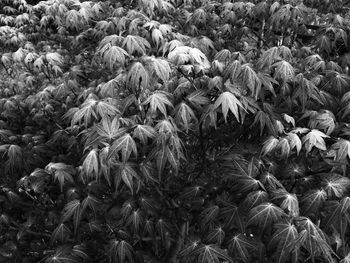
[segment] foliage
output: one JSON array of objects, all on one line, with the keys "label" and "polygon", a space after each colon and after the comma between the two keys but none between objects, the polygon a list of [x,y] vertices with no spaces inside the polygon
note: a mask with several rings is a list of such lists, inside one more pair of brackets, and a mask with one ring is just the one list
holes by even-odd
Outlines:
[{"label": "foliage", "polygon": [[348,75],[350,61],[348,39],[350,20],[347,1],[301,0],[278,1],[180,0],[91,1],[63,0],[32,1],[28,0],[3,0],[0,4],[0,70],[1,74],[0,103],[0,262],[215,262],[349,262],[350,180],[348,169],[350,154],[350,79]]}]

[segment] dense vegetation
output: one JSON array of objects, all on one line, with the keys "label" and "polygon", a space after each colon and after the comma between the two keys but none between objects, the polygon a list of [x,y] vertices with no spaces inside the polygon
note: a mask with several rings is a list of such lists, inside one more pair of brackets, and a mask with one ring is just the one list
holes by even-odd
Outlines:
[{"label": "dense vegetation", "polygon": [[244,1],[224,0],[162,0],[104,1],[50,0],[46,1],[2,0],[0,6],[0,262],[145,262],[179,263],[260,262],[350,262],[350,200],[349,191],[350,123],[349,32],[350,24],[349,1],[307,0]]}]

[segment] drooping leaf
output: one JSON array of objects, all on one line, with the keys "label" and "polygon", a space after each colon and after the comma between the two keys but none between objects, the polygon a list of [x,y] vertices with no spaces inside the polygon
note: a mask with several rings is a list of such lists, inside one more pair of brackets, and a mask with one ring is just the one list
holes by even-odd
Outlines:
[{"label": "drooping leaf", "polygon": [[129,159],[132,152],[136,158],[137,156],[137,146],[135,142],[129,133],[127,133],[122,136],[114,141],[111,147],[110,146],[109,158],[116,155],[121,152],[122,161],[126,163]]},{"label": "drooping leaf", "polygon": [[227,121],[227,115],[229,110],[233,113],[238,122],[240,122],[239,113],[239,107],[242,108],[244,107],[234,94],[228,91],[222,93],[221,94],[217,99],[214,104],[214,109],[217,109],[220,105],[225,121]]},{"label": "drooping leaf", "polygon": [[252,255],[252,252],[256,252],[257,250],[257,246],[253,239],[243,234],[236,234],[230,239],[229,244],[229,250],[234,256],[239,258],[243,260],[243,262],[249,262],[250,259]]},{"label": "drooping leaf", "polygon": [[146,53],[146,49],[150,49],[151,46],[147,40],[140,36],[134,35],[127,35],[124,40],[122,44],[123,47],[127,50],[128,54],[129,54],[131,55],[135,53],[143,55]]},{"label": "drooping leaf", "polygon": [[275,260],[275,262],[279,263],[283,263],[288,261],[288,257],[289,255],[293,250],[293,248],[289,245],[294,241],[295,241],[298,236],[298,231],[295,225],[289,222],[285,222],[287,223],[278,223],[274,225],[276,229],[269,243],[269,247],[273,248],[275,252],[274,256]]},{"label": "drooping leaf", "polygon": [[302,138],[302,142],[304,145],[307,153],[309,153],[313,147],[315,147],[319,149],[324,151],[327,150],[325,140],[324,142],[324,138],[328,138],[329,136],[318,130],[313,129],[306,135]]},{"label": "drooping leaf", "polygon": [[98,153],[96,149],[92,149],[85,158],[84,162],[83,163],[83,169],[85,174],[88,179],[98,178],[99,170]]},{"label": "drooping leaf", "polygon": [[155,92],[147,98],[143,103],[147,105],[148,103],[150,106],[150,112],[154,114],[155,112],[156,114],[157,109],[165,116],[167,116],[167,111],[166,106],[173,107],[173,105],[169,99],[168,100],[167,94],[159,92]]},{"label": "drooping leaf", "polygon": [[281,219],[285,214],[282,209],[269,202],[268,202],[261,204],[253,208],[249,213],[247,225],[255,225],[259,227],[262,230],[266,229],[266,227],[277,221]]},{"label": "drooping leaf", "polygon": [[234,262],[231,257],[229,257],[226,251],[213,244],[209,244],[211,245],[201,245],[196,249],[196,253],[198,256],[198,262],[207,263],[219,263],[223,260],[227,262],[233,263]]},{"label": "drooping leaf", "polygon": [[154,128],[148,125],[139,125],[141,124],[137,125],[135,129],[134,130],[133,136],[136,138],[138,138],[145,146],[147,143],[148,139],[151,139],[155,137],[156,136],[156,132],[155,132]]},{"label": "drooping leaf", "polygon": [[293,66],[288,62],[283,60],[278,62],[277,62],[272,66],[275,67],[275,73],[274,77],[277,79],[279,79],[285,82],[292,80],[294,78],[295,72]]}]

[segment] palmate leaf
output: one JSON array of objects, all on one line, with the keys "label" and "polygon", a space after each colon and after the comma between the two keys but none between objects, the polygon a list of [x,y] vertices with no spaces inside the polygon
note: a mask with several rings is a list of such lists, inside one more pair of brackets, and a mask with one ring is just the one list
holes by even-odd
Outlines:
[{"label": "palmate leaf", "polygon": [[263,143],[262,154],[263,156],[268,154],[274,151],[276,148],[279,142],[280,141],[276,138],[272,136],[271,136]]},{"label": "palmate leaf", "polygon": [[279,189],[273,192],[274,194],[273,200],[275,199],[282,203],[280,203],[280,207],[286,211],[287,213],[293,217],[295,217],[299,216],[299,202],[297,196],[294,194],[289,193],[285,190],[283,189]]},{"label": "palmate leaf", "polygon": [[199,109],[202,109],[202,107],[207,105],[210,103],[209,99],[205,96],[206,94],[205,92],[201,90],[198,90],[193,92],[186,97],[186,100],[195,107]]},{"label": "palmate leaf", "polygon": [[85,158],[84,162],[83,163],[83,169],[84,173],[88,180],[96,178],[97,180],[99,173],[99,161],[98,152],[96,149],[92,149]]},{"label": "palmate leaf", "polygon": [[302,108],[304,109],[306,105],[306,104],[310,98],[316,101],[322,105],[323,104],[321,100],[320,91],[317,87],[313,82],[312,80],[307,80],[302,73],[299,73],[295,78],[296,82],[300,85],[299,86],[294,92],[292,96],[293,100],[294,99],[298,98],[300,100]]},{"label": "palmate leaf", "polygon": [[302,143],[298,135],[292,132],[288,132],[290,133],[287,133],[287,139],[289,143],[290,146],[290,150],[296,149],[297,154],[298,156],[302,148]]},{"label": "palmate leaf", "polygon": [[221,104],[222,115],[223,114],[225,121],[227,121],[227,117],[228,111],[229,110],[233,113],[238,122],[240,122],[239,113],[239,107],[242,108],[244,107],[234,94],[228,91],[225,92],[221,93],[219,97],[216,100],[214,104],[214,110],[218,108]]},{"label": "palmate leaf", "polygon": [[314,111],[306,111],[301,118],[307,117],[311,117],[308,124],[310,129],[316,129],[325,130],[327,135],[329,135],[334,131],[335,127],[335,117],[333,113],[327,110],[322,110],[318,112]]},{"label": "palmate leaf", "polygon": [[228,255],[226,251],[213,244],[209,244],[211,245],[199,245],[195,251],[195,254],[199,255],[198,256],[198,262],[205,263],[219,263],[223,260],[227,262],[233,263],[234,262],[230,256]]},{"label": "palmate leaf", "polygon": [[141,62],[134,62],[128,72],[126,84],[128,85],[135,90],[139,90],[141,87],[144,88],[148,88],[148,87],[150,83],[150,77],[148,72],[144,66]]},{"label": "palmate leaf", "polygon": [[324,222],[326,229],[330,229],[334,228],[338,230],[342,239],[344,240],[346,231],[347,229],[350,213],[350,197],[344,197],[341,201],[333,200],[326,203],[326,211],[328,212]]},{"label": "palmate leaf", "polygon": [[323,231],[308,218],[306,217],[299,217],[297,220],[297,224],[300,232],[306,231],[306,235],[301,241],[303,247],[307,249],[312,257],[316,256],[323,255],[327,262],[334,262],[332,257],[333,251],[329,244],[327,243],[326,236]]},{"label": "palmate leaf", "polygon": [[222,227],[217,227],[209,231],[205,238],[205,242],[208,243],[213,243],[219,245],[221,245],[223,242],[225,237],[225,233]]},{"label": "palmate leaf", "polygon": [[320,207],[323,204],[327,197],[327,195],[326,191],[322,189],[320,190],[314,189],[316,190],[311,190],[304,194],[301,200],[302,207],[302,211],[303,209],[304,213],[309,214],[316,213]]},{"label": "palmate leaf", "polygon": [[342,198],[344,194],[347,190],[350,185],[350,179],[347,177],[334,173],[333,173],[322,179],[322,184],[329,197],[335,197]]},{"label": "palmate leaf", "polygon": [[271,66],[274,62],[276,60],[279,58],[278,47],[273,47],[263,52],[257,63],[258,67],[261,69],[270,69]]},{"label": "palmate leaf", "polygon": [[119,125],[119,120],[117,117],[112,120],[111,119],[107,117],[102,119],[101,123],[95,126],[96,131],[99,136],[97,140],[106,139],[108,143],[109,142],[124,134],[127,130],[124,128],[120,128]]},{"label": "palmate leaf", "polygon": [[201,218],[201,223],[202,227],[206,227],[210,224],[214,222],[217,217],[218,217],[220,210],[219,206],[215,205],[214,205],[205,209],[201,212],[199,217]]},{"label": "palmate leaf", "polygon": [[127,161],[130,157],[130,156],[132,152],[136,158],[137,156],[137,146],[135,142],[129,133],[127,133],[115,140],[110,148],[110,150],[108,158],[110,158],[117,155],[117,153],[121,152],[122,160],[123,162],[127,162]]},{"label": "palmate leaf", "polygon": [[115,175],[114,180],[115,190],[117,191],[121,181],[123,181],[125,185],[129,188],[132,193],[134,193],[134,180],[135,178],[138,185],[139,186],[141,182],[141,180],[136,170],[133,168],[136,166],[132,163],[126,162],[128,163],[122,163],[118,164],[118,169],[116,174]]},{"label": "palmate leaf", "polygon": [[242,66],[242,76],[244,85],[250,90],[253,97],[257,98],[260,92],[261,88],[261,82],[257,74],[254,69],[253,69],[251,64],[247,63],[243,65]]},{"label": "palmate leaf", "polygon": [[282,209],[269,202],[268,202],[261,204],[253,208],[249,213],[247,225],[255,225],[259,227],[262,230],[266,229],[266,227],[277,221],[281,219],[285,214]]},{"label": "palmate leaf", "polygon": [[58,247],[55,251],[55,253],[49,256],[45,259],[45,263],[77,263],[80,261],[76,259],[71,255],[71,249],[67,246],[60,246],[62,247]]},{"label": "palmate leaf", "polygon": [[244,219],[245,219],[238,206],[226,202],[224,207],[220,208],[220,211],[219,218],[223,220],[224,222],[225,229],[229,229],[230,230],[235,228],[242,232],[246,231],[245,230],[245,224]]},{"label": "palmate leaf", "polygon": [[287,223],[278,223],[274,225],[276,229],[270,241],[268,246],[275,251],[274,256],[274,262],[281,263],[288,261],[288,257],[290,253],[291,253],[293,249],[290,245],[293,241],[295,241],[298,236],[298,231],[295,225],[289,222],[285,222]]},{"label": "palmate leaf", "polygon": [[277,79],[279,79],[285,82],[289,81],[293,79],[295,74],[294,68],[289,62],[282,60],[283,61],[276,62],[273,66],[275,69],[275,73],[274,77]]},{"label": "palmate leaf", "polygon": [[345,162],[350,155],[350,141],[344,139],[340,139],[340,140],[333,144],[329,149],[335,151],[334,158],[337,161]]},{"label": "palmate leaf", "polygon": [[53,244],[56,242],[60,243],[64,243],[71,235],[72,234],[70,229],[63,223],[62,223],[58,225],[52,233],[50,240],[50,243]]},{"label": "palmate leaf", "polygon": [[165,83],[165,82],[169,80],[170,76],[171,70],[169,63],[164,59],[152,57],[148,57],[148,63],[150,72],[155,75]]},{"label": "palmate leaf", "polygon": [[152,47],[151,46],[147,40],[142,37],[135,35],[127,35],[124,40],[122,44],[123,48],[125,48],[130,55],[132,55],[135,53],[142,55],[143,55],[146,53],[146,49],[150,49]]},{"label": "palmate leaf", "polygon": [[237,234],[230,239],[228,248],[230,253],[230,254],[235,255],[233,256],[239,258],[244,262],[249,262],[250,258],[251,258],[252,252],[256,252],[257,250],[257,245],[252,238],[245,236],[247,235],[241,234]]},{"label": "palmate leaf", "polygon": [[76,174],[75,173],[75,170],[73,166],[62,163],[50,163],[45,167],[45,171],[46,170],[53,175],[55,182],[56,180],[58,181],[60,186],[61,192],[63,191],[63,187],[67,182],[71,184],[75,183],[72,175]]},{"label": "palmate leaf", "polygon": [[263,87],[269,91],[275,96],[277,96],[276,95],[273,84],[278,84],[278,82],[267,73],[265,72],[258,72],[257,75]]},{"label": "palmate leaf", "polygon": [[270,172],[266,172],[262,174],[260,179],[261,183],[263,183],[266,188],[266,189],[273,190],[280,189],[284,189],[284,187],[280,181]]},{"label": "palmate leaf", "polygon": [[98,101],[93,98],[87,98],[89,99],[85,100],[80,109],[72,108],[65,115],[65,117],[70,117],[70,115],[74,115],[73,116],[71,120],[71,124],[72,126],[76,124],[81,122],[83,120],[86,127],[90,124],[93,119],[98,119],[97,115],[95,111],[95,105],[96,105]]},{"label": "palmate leaf", "polygon": [[290,151],[291,151],[289,142],[287,138],[280,138],[280,139],[276,147],[277,150],[279,150],[280,156],[284,158],[286,158],[290,155]]},{"label": "palmate leaf", "polygon": [[173,107],[173,105],[167,96],[169,94],[162,92],[155,92],[147,98],[143,103],[145,105],[149,104],[150,106],[150,111],[152,114],[156,113],[157,109],[165,116],[167,116],[167,111],[166,106]]},{"label": "palmate leaf", "polygon": [[[107,50],[103,52],[103,62],[107,65],[108,69],[112,71],[114,67],[114,66],[119,64],[123,66],[125,65],[125,60],[129,55],[123,48],[116,46],[110,46]],[[106,44],[109,45],[111,44]]]},{"label": "palmate leaf", "polygon": [[63,212],[62,220],[65,221],[70,220],[68,219],[73,218],[74,230],[75,234],[78,228],[82,215],[81,202],[78,200],[76,199],[71,201],[66,204],[63,210],[64,214]]},{"label": "palmate leaf", "polygon": [[191,123],[197,123],[198,121],[195,114],[191,108],[184,102],[183,102],[179,104],[178,105],[175,109],[176,115],[176,120],[179,125],[184,127],[185,131],[187,132],[191,125]]},{"label": "palmate leaf", "polygon": [[110,262],[134,262],[134,250],[133,248],[127,241],[123,240],[117,240],[115,239],[110,241],[109,246],[108,256],[110,260]]},{"label": "palmate leaf", "polygon": [[126,226],[130,227],[131,231],[134,233],[138,233],[139,231],[139,230],[143,224],[143,220],[144,216],[141,210],[139,209],[137,209],[130,213],[130,214],[127,220],[126,225]]},{"label": "palmate leaf", "polygon": [[350,253],[349,253],[339,262],[342,263],[350,263]]},{"label": "palmate leaf", "polygon": [[313,147],[315,147],[319,149],[324,151],[327,150],[325,140],[324,142],[324,138],[328,138],[329,136],[318,130],[314,129],[302,138],[302,143],[303,143],[305,147],[306,153],[309,153]]},{"label": "palmate leaf", "polygon": [[137,125],[133,132],[133,136],[138,139],[145,145],[147,144],[148,139],[152,139],[156,136],[156,132],[154,128],[151,126],[147,125],[143,125],[139,124],[140,125]]},{"label": "palmate leaf", "polygon": [[267,197],[269,197],[267,192],[262,190],[255,190],[257,191],[253,191],[248,194],[242,203],[242,209],[246,210],[244,211],[249,211],[255,207],[263,203],[268,202],[269,198]]},{"label": "palmate leaf", "polygon": [[97,198],[90,194],[88,194],[83,200],[81,203],[81,208],[82,212],[86,210],[87,206],[88,207],[92,210],[95,216],[97,211],[98,205],[100,202]]},{"label": "palmate leaf", "polygon": [[225,79],[231,78],[232,82],[236,81],[242,70],[242,66],[239,60],[236,60],[232,62],[225,68],[224,75]]}]

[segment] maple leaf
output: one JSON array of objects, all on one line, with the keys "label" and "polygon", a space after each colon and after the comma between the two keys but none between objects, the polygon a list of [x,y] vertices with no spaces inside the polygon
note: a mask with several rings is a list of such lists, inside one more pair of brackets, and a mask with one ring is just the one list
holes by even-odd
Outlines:
[{"label": "maple leaf", "polygon": [[98,153],[96,149],[94,149],[90,151],[86,157],[83,163],[83,168],[84,172],[88,179],[98,178],[99,170]]},{"label": "maple leaf", "polygon": [[325,151],[327,150],[324,138],[329,138],[329,136],[320,131],[313,129],[307,135],[303,136],[302,141],[303,145],[304,144],[306,151],[306,153],[309,153],[311,151],[312,147],[315,147],[321,150]]},{"label": "maple leaf", "polygon": [[[116,46],[111,46],[110,44],[106,44],[104,48],[107,49],[102,53],[103,59],[103,61],[111,71],[113,70],[114,66],[114,65],[119,64],[123,66],[125,65],[125,60],[129,55],[123,48]],[[108,46],[108,48],[105,47]]]},{"label": "maple leaf", "polygon": [[288,259],[288,255],[294,250],[290,246],[291,243],[297,239],[298,235],[298,231],[295,225],[289,222],[284,222],[286,223],[278,223],[274,225],[275,231],[268,245],[270,247],[274,249],[275,251],[274,258],[275,256],[275,262],[279,263],[283,263],[287,261]]},{"label": "maple leaf", "polygon": [[297,196],[294,194],[288,193],[286,190],[282,189],[276,189],[278,190],[274,191],[274,195],[273,199],[279,200],[281,202],[280,207],[286,211],[293,217],[295,217],[299,216],[299,202]]},{"label": "maple leaf", "polygon": [[258,60],[257,64],[260,69],[270,69],[271,65],[275,62],[274,61],[278,59],[279,57],[278,47],[273,47],[263,52],[261,56]]},{"label": "maple leaf", "polygon": [[240,122],[239,113],[239,107],[242,108],[244,107],[234,94],[228,91],[225,92],[221,93],[219,97],[216,100],[214,104],[214,110],[218,108],[221,104],[222,115],[223,114],[225,121],[227,121],[227,117],[228,111],[229,110],[233,113],[238,122]]},{"label": "maple leaf", "polygon": [[330,151],[333,150],[335,151],[334,158],[336,161],[340,161],[342,162],[347,160],[347,156],[348,157],[350,158],[350,141],[343,139],[341,139],[335,143],[330,147]]},{"label": "maple leaf", "polygon": [[288,62],[283,60],[278,62],[277,62],[272,66],[275,68],[275,72],[274,77],[277,79],[281,79],[282,81],[286,82],[293,79],[295,74],[293,66]]},{"label": "maple leaf", "polygon": [[198,258],[198,261],[204,263],[219,263],[223,260],[227,262],[233,263],[233,261],[228,255],[226,251],[213,244],[209,244],[211,245],[199,245],[195,252]]},{"label": "maple leaf", "polygon": [[160,78],[163,82],[164,83],[169,80],[171,69],[169,64],[166,60],[159,58],[149,57],[149,66],[151,74],[154,74]]},{"label": "maple leaf", "polygon": [[278,139],[272,136],[271,136],[264,142],[262,150],[262,155],[264,155],[268,154],[273,151],[276,147],[278,145],[279,141]]},{"label": "maple leaf", "polygon": [[122,44],[123,48],[125,48],[127,52],[131,55],[135,53],[137,53],[143,55],[146,53],[146,49],[150,49],[152,47],[151,46],[147,40],[142,37],[135,35],[127,35],[124,40]]},{"label": "maple leaf", "polygon": [[59,53],[55,52],[53,53],[48,53],[46,54],[46,58],[47,60],[50,64],[59,66],[63,65],[64,58],[63,60],[63,58]]},{"label": "maple leaf", "polygon": [[136,179],[138,183],[139,181],[140,183],[140,176],[139,178],[137,171],[132,167],[135,166],[131,163],[125,162],[121,164],[118,164],[118,171],[115,176],[114,179],[115,189],[117,190],[119,186],[121,181],[123,181],[126,186],[130,189],[131,193],[134,193],[134,179]]},{"label": "maple leaf", "polygon": [[249,211],[253,208],[259,205],[268,201],[268,193],[265,191],[261,190],[257,190],[249,193],[244,200],[242,204],[242,209],[243,207],[244,211]]},{"label": "maple leaf", "polygon": [[219,208],[217,205],[215,205],[207,208],[202,211],[199,216],[201,219],[201,223],[202,227],[205,227],[209,225],[207,224],[210,224],[218,217],[220,209]]},{"label": "maple leaf", "polygon": [[277,221],[281,219],[285,214],[282,209],[269,202],[268,202],[261,204],[253,208],[249,213],[247,225],[255,225],[259,227],[262,230],[266,229],[266,227]]},{"label": "maple leaf", "polygon": [[157,109],[165,116],[167,116],[167,111],[166,106],[173,107],[173,105],[167,96],[168,94],[164,92],[155,92],[147,98],[143,103],[145,105],[149,104],[150,106],[150,111],[152,114],[156,113]]},{"label": "maple leaf", "polygon": [[306,217],[299,217],[297,220],[298,227],[300,232],[299,236],[305,229],[304,236],[300,241],[301,241],[303,247],[307,249],[312,256],[316,256],[322,254],[328,262],[334,262],[332,257],[333,251],[329,244],[327,243],[326,236],[323,231],[308,218]]},{"label": "maple leaf", "polygon": [[99,136],[98,138],[100,141],[102,136],[102,139],[106,139],[107,141],[108,142],[124,134],[126,130],[126,129],[119,127],[119,119],[117,118],[113,118],[112,122],[110,119],[111,118],[103,118],[101,122],[97,125],[95,127],[96,131]]},{"label": "maple leaf", "polygon": [[256,252],[257,250],[257,245],[255,241],[251,238],[241,233],[235,235],[230,239],[229,244],[229,251],[236,257],[240,258],[245,262],[249,262],[250,257],[251,259],[252,253],[250,252]]},{"label": "maple leaf", "polygon": [[126,260],[129,262],[134,262],[134,250],[133,248],[127,241],[123,240],[118,240],[114,239],[109,242],[109,250],[108,255],[110,259],[111,262],[126,262]]},{"label": "maple leaf", "polygon": [[129,133],[127,133],[115,140],[110,148],[110,151],[107,158],[111,158],[111,156],[115,156],[117,153],[121,152],[122,156],[122,161],[125,162],[130,158],[131,153],[133,153],[136,158],[137,156],[137,146],[135,142]]},{"label": "maple leaf", "polygon": [[209,231],[205,238],[205,242],[209,243],[213,243],[219,245],[221,245],[223,243],[225,236],[225,232],[222,227],[217,227]]},{"label": "maple leaf", "polygon": [[155,137],[156,135],[155,129],[152,127],[148,125],[137,125],[135,129],[134,130],[133,135],[136,139],[137,137],[145,146],[147,143],[148,139],[151,139]]},{"label": "maple leaf", "polygon": [[76,233],[77,230],[82,216],[81,202],[79,200],[75,199],[67,203],[64,208],[63,211],[64,212],[62,218],[63,221],[66,221],[72,217],[73,217],[74,227],[74,232]]},{"label": "maple leaf", "polygon": [[325,178],[323,178],[322,183],[326,192],[327,192],[328,196],[334,196],[340,198],[342,198],[347,189],[350,185],[350,179],[346,177],[342,176],[338,174],[332,173],[333,174],[329,175]]},{"label": "maple leaf", "polygon": [[239,60],[235,60],[229,64],[225,69],[224,74],[225,79],[230,78],[231,78],[232,81],[236,81],[236,80],[240,74],[242,70],[242,66],[240,61]]},{"label": "maple leaf", "polygon": [[126,84],[133,88],[135,91],[140,89],[140,87],[144,88],[148,88],[148,87],[150,83],[150,77],[148,72],[141,62],[134,62],[128,72]]},{"label": "maple leaf", "polygon": [[322,188],[321,190],[315,189],[316,190],[311,190],[304,194],[304,195],[301,200],[301,202],[303,210],[304,211],[308,214],[313,213],[318,211],[319,207],[323,204],[327,197],[327,193]]},{"label": "maple leaf", "polygon": [[257,98],[261,89],[261,83],[259,78],[257,74],[252,67],[252,65],[248,63],[247,63],[243,65],[242,66],[242,76],[244,85],[246,85],[249,89],[254,97]]},{"label": "maple leaf", "polygon": [[290,150],[296,149],[297,154],[298,156],[300,152],[302,147],[302,143],[298,135],[292,132],[288,132],[290,133],[287,133],[287,139],[289,143],[290,147]]},{"label": "maple leaf", "polygon": [[176,116],[176,121],[185,128],[186,132],[187,132],[190,126],[191,122],[197,123],[198,121],[195,114],[191,108],[185,103],[183,103],[185,102],[181,103],[175,108]]},{"label": "maple leaf", "polygon": [[201,90],[197,90],[193,92],[186,97],[186,100],[190,102],[191,104],[197,108],[202,109],[202,107],[207,105],[211,102],[209,100],[205,95],[207,94],[203,91]]},{"label": "maple leaf", "polygon": [[281,157],[285,157],[284,158],[289,156],[290,154],[291,149],[290,146],[289,142],[287,138],[280,138],[280,139],[277,145],[276,144],[276,149],[278,149],[280,151]]},{"label": "maple leaf", "polygon": [[73,166],[67,165],[64,163],[54,163],[50,162],[45,168],[45,170],[46,170],[53,175],[55,181],[57,180],[59,183],[61,191],[62,193],[63,187],[67,182],[73,184],[74,182],[73,175],[75,174],[75,170]]}]

